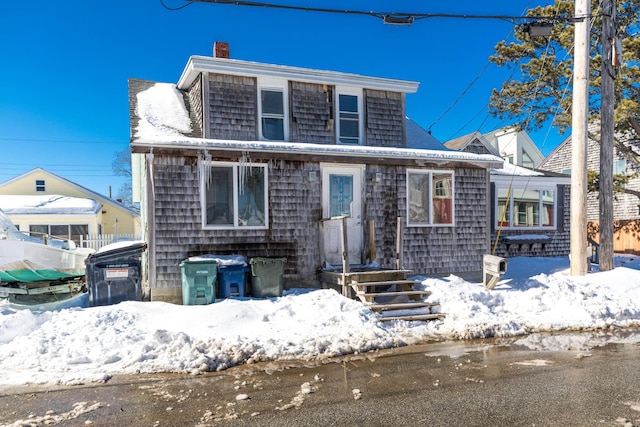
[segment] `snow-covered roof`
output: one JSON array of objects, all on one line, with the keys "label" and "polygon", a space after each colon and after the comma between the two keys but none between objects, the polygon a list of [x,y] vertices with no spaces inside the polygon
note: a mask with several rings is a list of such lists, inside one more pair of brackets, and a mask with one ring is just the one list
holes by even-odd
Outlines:
[{"label": "snow-covered roof", "polygon": [[194,138],[182,135],[190,128],[190,119],[179,92],[174,84],[158,83],[137,94],[137,107],[135,112],[140,121],[133,133],[132,146],[146,147],[197,149],[214,149],[218,151],[284,153],[348,157],[419,160],[437,164],[446,164],[452,162],[463,162],[483,167],[499,167],[503,160],[493,155],[482,155],[438,149],[427,149],[321,144],[266,141],[247,141]]},{"label": "snow-covered roof", "polygon": [[104,205],[110,205],[126,211],[135,216],[139,214],[134,210],[108,197],[74,182],[54,173],[39,167],[38,167],[31,170],[4,182],[0,183],[0,188],[10,185],[10,184],[18,181],[28,175],[36,173],[43,173],[63,182],[73,187],[90,196]]},{"label": "snow-covered roof", "polygon": [[566,175],[556,174],[544,171],[530,169],[512,164],[505,161],[503,164],[502,168],[493,168],[490,170],[491,180],[493,182],[517,181],[524,182],[532,180],[542,181],[555,184],[570,184],[570,176]]},{"label": "snow-covered roof", "polygon": [[99,212],[102,208],[102,204],[92,199],[72,197],[47,194],[49,195],[0,195],[0,207],[6,214],[15,215],[26,215],[31,214],[42,215],[46,214],[65,215],[93,215]]}]

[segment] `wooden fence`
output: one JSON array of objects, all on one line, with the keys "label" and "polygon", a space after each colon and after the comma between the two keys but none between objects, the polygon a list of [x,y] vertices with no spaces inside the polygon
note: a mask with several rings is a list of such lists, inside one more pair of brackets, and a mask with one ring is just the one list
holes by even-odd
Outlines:
[{"label": "wooden fence", "polygon": [[[625,253],[640,254],[640,220],[616,220],[614,223],[614,229],[613,250],[617,253]],[[588,236],[597,242],[600,242],[599,233],[599,222],[588,222]]]},{"label": "wooden fence", "polygon": [[137,236],[132,234],[95,234],[89,235],[80,236],[80,247],[89,248],[96,250],[100,249],[102,247],[115,242],[126,240],[139,240],[141,236]]}]

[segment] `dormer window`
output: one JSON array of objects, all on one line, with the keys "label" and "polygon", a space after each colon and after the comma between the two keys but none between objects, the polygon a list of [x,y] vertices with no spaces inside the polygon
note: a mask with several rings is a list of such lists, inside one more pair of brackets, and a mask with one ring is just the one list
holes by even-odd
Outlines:
[{"label": "dormer window", "polygon": [[45,180],[40,179],[36,179],[38,180],[35,180],[35,191],[38,192],[44,192],[46,191]]},{"label": "dormer window", "polygon": [[280,141],[284,141],[288,140],[288,122],[286,113],[288,109],[286,91],[286,81],[270,80],[259,80],[259,88],[260,140]]},{"label": "dormer window", "polygon": [[338,124],[337,128],[338,136],[338,143],[345,144],[356,145],[362,143],[361,137],[362,133],[361,125],[362,123],[362,96],[360,90],[345,90],[337,87],[338,95]]}]

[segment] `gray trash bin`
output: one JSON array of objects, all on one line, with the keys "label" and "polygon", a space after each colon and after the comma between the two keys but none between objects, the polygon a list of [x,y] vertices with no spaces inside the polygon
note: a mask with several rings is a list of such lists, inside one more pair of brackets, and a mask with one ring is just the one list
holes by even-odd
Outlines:
[{"label": "gray trash bin", "polygon": [[251,277],[251,292],[253,297],[261,298],[278,297],[282,296],[283,290],[283,282],[284,264],[287,258],[279,258],[258,257],[250,259]]}]

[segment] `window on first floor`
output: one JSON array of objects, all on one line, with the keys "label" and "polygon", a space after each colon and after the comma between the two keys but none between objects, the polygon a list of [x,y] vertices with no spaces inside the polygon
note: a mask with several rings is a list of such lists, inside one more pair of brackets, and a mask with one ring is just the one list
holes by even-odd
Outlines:
[{"label": "window on first floor", "polygon": [[407,217],[409,226],[425,226],[452,225],[454,220],[454,175],[452,171],[435,171],[407,170]]},{"label": "window on first floor", "polygon": [[511,190],[506,186],[496,186],[496,222],[499,227],[506,228],[517,228],[524,229],[547,228],[551,229],[555,228],[556,220],[556,215],[557,191],[553,188],[512,188]]},{"label": "window on first floor", "polygon": [[202,188],[203,202],[203,227],[208,228],[266,228],[268,223],[267,184],[267,178],[266,165],[254,164],[226,163],[212,163],[208,168],[207,176],[203,176]]},{"label": "window on first floor", "polygon": [[44,236],[50,236],[54,238],[64,240],[68,239],[78,243],[80,242],[80,236],[86,236],[89,232],[89,228],[88,224],[31,224],[29,227],[29,234],[34,237],[42,238]]}]

